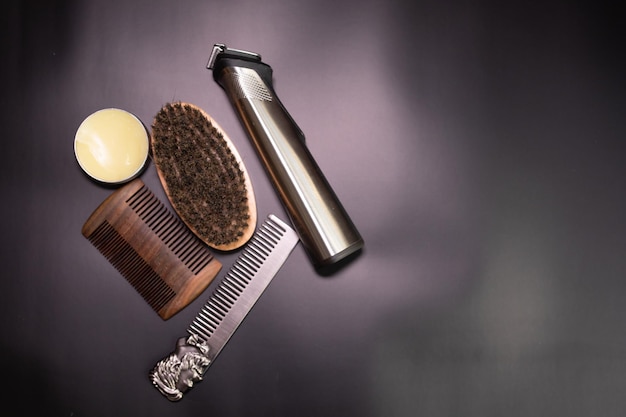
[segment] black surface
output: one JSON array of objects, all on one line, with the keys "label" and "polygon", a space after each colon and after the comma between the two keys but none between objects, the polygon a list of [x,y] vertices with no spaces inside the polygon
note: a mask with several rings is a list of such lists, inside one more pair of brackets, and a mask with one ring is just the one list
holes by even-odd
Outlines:
[{"label": "black surface", "polygon": [[[626,408],[626,302],[626,219],[624,14],[615,5],[574,3],[339,1],[304,2],[282,1],[56,1],[9,2],[2,13],[3,135],[0,146],[4,161],[1,169],[2,217],[1,352],[4,382],[2,402],[17,415],[110,416],[212,415],[219,416],[527,416],[531,415],[622,416]],[[95,184],[82,174],[73,156],[73,137],[81,121],[92,112],[110,106],[134,112],[147,126],[163,103],[179,99],[199,105],[221,124],[245,159],[256,191],[260,219],[273,212],[285,219],[284,212],[225,95],[205,68],[213,43],[257,52],[273,67],[276,92],[307,137],[307,144],[367,242],[363,254],[331,274],[317,274],[299,245],[201,383],[179,403],[170,403],[149,384],[147,373],[173,347],[209,293],[164,323],[79,232],[86,218],[112,190]],[[157,195],[164,197],[152,164],[141,177]],[[227,270],[237,254],[217,254]]]}]

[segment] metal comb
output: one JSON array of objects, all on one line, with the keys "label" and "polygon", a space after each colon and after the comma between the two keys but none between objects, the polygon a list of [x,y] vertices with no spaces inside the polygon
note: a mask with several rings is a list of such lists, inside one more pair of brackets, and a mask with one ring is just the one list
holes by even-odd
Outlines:
[{"label": "metal comb", "polygon": [[235,263],[214,291],[209,299],[187,329],[188,336],[179,338],[174,352],[159,362],[150,373],[150,378],[154,386],[170,401],[179,401],[186,391],[192,388],[194,383],[201,381],[203,376],[279,270],[299,240],[296,232],[275,216],[271,214],[259,228]]}]

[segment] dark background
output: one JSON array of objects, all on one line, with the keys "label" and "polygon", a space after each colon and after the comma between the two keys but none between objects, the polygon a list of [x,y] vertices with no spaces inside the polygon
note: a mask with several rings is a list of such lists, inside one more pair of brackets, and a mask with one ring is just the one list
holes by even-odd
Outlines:
[{"label": "dark background", "polygon": [[[0,287],[2,406],[15,415],[86,416],[482,416],[622,416],[626,410],[626,215],[624,15],[614,3],[383,0],[302,2],[281,0],[181,1],[147,0],[51,1],[8,1],[1,15],[3,80],[1,156],[2,276]],[[106,106],[133,111],[148,127],[160,106],[180,99],[201,106],[225,129],[244,158],[256,192],[260,219],[271,213],[287,218],[231,106],[205,66],[213,43],[259,52],[274,69],[276,91],[307,137],[307,144],[366,240],[363,254],[329,277],[316,272],[299,245],[205,377],[180,403],[170,403],[149,384],[148,371],[169,352],[208,297],[208,292],[170,320],[163,322],[79,232],[85,220],[112,191],[91,182],[80,170],[73,156],[73,136],[84,117]],[[152,164],[141,177],[158,196],[164,196]],[[238,253],[217,255],[226,271]]]}]

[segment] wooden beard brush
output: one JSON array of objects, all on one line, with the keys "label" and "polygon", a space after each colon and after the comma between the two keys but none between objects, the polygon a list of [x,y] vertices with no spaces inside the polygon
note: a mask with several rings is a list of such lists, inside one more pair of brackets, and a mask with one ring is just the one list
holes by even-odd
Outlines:
[{"label": "wooden beard brush", "polygon": [[177,102],[165,104],[155,116],[152,127],[151,144],[152,156],[161,183],[172,206],[181,219],[194,234],[209,246],[217,250],[226,251],[237,249],[246,243],[254,232],[257,218],[256,205],[251,182],[242,160],[233,144],[215,121],[200,108],[189,103]]}]

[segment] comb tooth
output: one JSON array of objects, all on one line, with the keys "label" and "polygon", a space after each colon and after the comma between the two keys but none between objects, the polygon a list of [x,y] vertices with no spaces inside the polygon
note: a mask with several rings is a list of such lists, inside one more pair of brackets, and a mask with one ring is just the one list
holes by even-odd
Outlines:
[{"label": "comb tooth", "polygon": [[237,283],[237,285],[243,289],[245,289],[245,288],[249,282],[249,280],[244,279],[241,274],[235,273],[233,272],[235,271],[230,271],[228,275],[231,281]]},{"label": "comb tooth", "polygon": [[167,230],[167,233],[163,235],[162,239],[166,245],[167,245],[171,248],[175,243],[182,231],[182,229],[178,223],[174,222],[173,221],[172,226],[172,227]]},{"label": "comb tooth", "polygon": [[191,269],[190,265],[193,264],[192,260],[196,257],[199,251],[204,250],[206,253],[206,250],[198,241],[195,237],[190,235],[190,239],[185,245],[181,247],[178,253],[178,257]]},{"label": "comb tooth", "polygon": [[160,210],[159,210],[162,206],[159,201],[155,199],[153,195],[147,195],[141,206],[135,208],[136,213],[142,218],[147,225],[151,225],[151,221],[154,217],[154,216],[159,214]]},{"label": "comb tooth", "polygon": [[213,333],[217,328],[221,322],[221,318],[215,316],[210,314],[211,313],[206,311],[201,313],[197,316],[199,323],[204,323],[204,327],[207,333]]},{"label": "comb tooth", "polygon": [[210,337],[210,336],[213,332],[213,330],[204,326],[199,320],[195,320],[190,324],[190,329],[193,329],[194,333],[198,333],[204,337]]},{"label": "comb tooth", "polygon": [[115,237],[116,245],[115,250],[110,253],[109,256],[111,262],[117,265],[123,265],[125,273],[129,275],[132,275],[135,268],[139,266],[139,259],[134,255],[132,250],[125,240],[123,240],[116,232]]},{"label": "comb tooth", "polygon": [[210,300],[202,309],[202,313],[208,316],[212,317],[213,321],[218,324],[225,317],[227,313],[222,310],[219,306],[214,303],[214,300]]},{"label": "comb tooth", "polygon": [[196,323],[195,321],[190,325],[189,330],[195,334],[196,334],[202,338],[202,339],[207,340],[209,339],[213,332],[205,330],[203,327],[199,327]]},{"label": "comb tooth", "polygon": [[173,299],[175,293],[151,267],[134,250],[112,226],[105,219],[88,238],[92,243],[102,254],[127,280],[153,309],[158,312],[161,308]]},{"label": "comb tooth", "polygon": [[261,259],[265,259],[268,255],[269,252],[268,252],[263,248],[255,244],[256,242],[252,243],[248,246],[248,250],[254,254],[255,254],[257,258]]},{"label": "comb tooth", "polygon": [[[247,256],[246,258],[242,259],[242,265],[243,265],[247,266],[251,273],[256,273],[256,272],[260,267],[262,263],[263,262],[258,262],[251,256]],[[251,255],[250,251],[247,255]]]},{"label": "comb tooth", "polygon": [[216,329],[219,322],[220,321],[216,322],[210,319],[208,315],[204,314],[201,312],[196,319],[198,326],[202,326],[208,332],[212,332]]},{"label": "comb tooth", "polygon": [[256,251],[252,250],[248,248],[245,259],[251,264],[255,265],[256,268],[260,268],[264,261],[265,261],[266,257]]},{"label": "comb tooth", "polygon": [[263,248],[266,253],[270,254],[275,245],[271,244],[272,243],[264,239],[260,239],[264,236],[260,236],[263,232],[262,228],[259,233],[259,239],[255,239],[254,245],[258,245],[259,247]]},{"label": "comb tooth", "polygon": [[190,252],[193,252],[195,240],[193,238],[188,232],[186,238],[181,240],[180,244],[176,251],[177,256],[184,262],[189,256]]},{"label": "comb tooth", "polygon": [[[188,333],[196,336],[205,341],[210,348],[208,357],[212,360],[216,357],[255,303],[298,241],[296,233],[273,216],[269,216],[267,220],[257,231],[232,267],[215,289],[207,302],[187,329]],[[275,256],[272,262],[266,262],[270,256]]]},{"label": "comb tooth", "polygon": [[173,215],[169,212],[161,219],[161,222],[155,224],[153,230],[165,243],[166,238],[172,229],[173,229],[178,225],[174,219]]},{"label": "comb tooth", "polygon": [[211,262],[213,258],[212,255],[208,254],[202,254],[202,256],[198,258],[197,262],[194,264],[190,265],[192,271],[197,274],[197,273],[203,269]]},{"label": "comb tooth", "polygon": [[233,285],[232,281],[228,279],[224,279],[223,281],[224,287],[224,289],[230,291],[230,293],[233,297],[235,302],[241,293],[241,289],[236,287],[237,286]]},{"label": "comb tooth", "polygon": [[238,293],[238,295],[242,293],[246,286],[246,282],[242,282],[234,275],[229,273],[227,276],[228,279],[228,283],[234,288],[235,288]]},{"label": "comb tooth", "polygon": [[196,273],[202,269],[211,259],[211,257],[206,255],[208,254],[204,251],[202,246],[198,245],[195,250],[190,256],[187,262],[189,267],[192,272]]},{"label": "comb tooth", "polygon": [[144,185],[140,189],[127,199],[127,203],[144,222],[169,248],[192,273],[197,274],[207,265],[211,262],[213,256],[197,237],[190,233],[178,218],[174,216],[160,200]]},{"label": "comb tooth", "polygon": [[149,202],[151,195],[149,191],[146,186],[143,186],[137,190],[137,192],[127,199],[127,204],[132,208],[138,213],[143,211],[143,207]]},{"label": "comb tooth", "polygon": [[226,316],[244,290],[269,254],[271,245],[262,242],[266,239],[275,243],[280,236],[271,230],[267,230],[263,238],[255,236],[251,240],[249,245],[216,289],[207,303],[189,327],[189,330],[197,333],[206,340],[211,336],[217,327]]},{"label": "comb tooth", "polygon": [[106,223],[104,223],[94,231],[96,232],[90,236],[90,239],[94,245],[94,246],[98,247],[105,257],[110,258],[112,252],[114,252],[119,245],[119,242],[112,237],[113,229]]},{"label": "comb tooth", "polygon": [[230,291],[222,285],[221,285],[216,289],[216,293],[219,297],[219,298],[223,303],[223,307],[227,309],[227,310],[230,309],[236,300]]},{"label": "comb tooth", "polygon": [[126,199],[126,203],[130,206],[136,206],[137,204],[137,200],[141,199],[141,197],[145,196],[145,194],[144,189],[147,187],[141,186],[131,195]]},{"label": "comb tooth", "polygon": [[200,313],[208,322],[213,323],[212,327],[215,328],[226,315],[222,308],[215,303],[215,300],[210,300],[202,309]]},{"label": "comb tooth", "polygon": [[138,280],[136,277],[141,275],[145,270],[142,263],[139,258],[132,255],[132,251],[119,251],[116,257],[109,260],[115,265],[123,265],[123,269],[125,278],[135,285],[137,285]]},{"label": "comb tooth", "polygon": [[133,256],[130,251],[126,265],[128,265],[123,274],[130,283],[157,312],[175,296],[174,292],[162,279],[142,258]]},{"label": "comb tooth", "polygon": [[194,235],[187,233],[190,239],[180,249],[177,254],[181,260],[183,262],[191,269],[193,270],[193,266],[198,256],[205,255],[210,255],[207,248]]},{"label": "comb tooth", "polygon": [[171,225],[171,219],[172,215],[166,209],[165,212],[155,220],[152,226],[152,229],[157,236],[161,237],[163,233],[164,229],[165,229]]},{"label": "comb tooth", "polygon": [[145,265],[138,261],[137,267],[131,277],[134,284],[138,291],[145,295],[148,298],[156,298],[152,295],[158,291],[159,287],[157,283],[158,281],[153,280],[151,276],[152,275],[151,271],[147,269]]},{"label": "comb tooth", "polygon": [[214,313],[213,306],[212,304],[207,304],[205,309],[198,314],[190,325],[190,329],[196,330],[196,331],[200,330],[206,341],[209,338],[217,328],[221,322],[224,316],[220,316]]},{"label": "comb tooth", "polygon": [[145,222],[153,228],[154,224],[158,219],[161,216],[166,212],[165,206],[158,200],[154,194],[150,193],[149,199],[148,199],[146,204],[145,213],[143,216]]},{"label": "comb tooth", "polygon": [[127,201],[127,203],[144,222],[147,225],[158,235],[155,230],[161,219],[167,219],[169,213],[167,209],[155,195],[144,185],[132,196]]},{"label": "comb tooth", "polygon": [[175,237],[178,230],[180,230],[179,225],[175,222],[171,221],[169,225],[165,228],[160,236],[162,240],[166,245],[170,246],[171,240]]},{"label": "comb tooth", "polygon": [[[157,225],[159,220],[163,215],[163,211],[164,207],[158,202],[155,202],[145,211],[141,217],[145,224],[154,232],[154,227],[156,223]],[[159,234],[155,233],[157,236]]]},{"label": "comb tooth", "polygon": [[219,304],[215,303],[215,300],[211,300],[205,305],[204,310],[208,313],[206,314],[211,314],[215,319],[218,322],[222,320],[227,315],[227,311],[223,310],[221,306]]},{"label": "comb tooth", "polygon": [[221,296],[225,301],[225,306],[226,306],[230,309],[236,300],[236,296],[232,296],[234,295],[224,286],[220,286],[217,290]]},{"label": "comb tooth", "polygon": [[247,285],[248,284],[251,282],[252,277],[248,275],[240,273],[240,272],[233,270],[231,270],[231,275],[235,276]]},{"label": "comb tooth", "polygon": [[245,264],[243,259],[242,258],[242,262],[233,267],[233,270],[237,271],[247,276],[249,275],[252,276],[254,272],[253,269],[251,269]]},{"label": "comb tooth", "polygon": [[163,298],[167,296],[161,285],[159,285],[159,275],[146,268],[140,268],[137,272],[137,274],[131,282],[136,289],[151,306],[157,311],[162,307],[163,302]]},{"label": "comb tooth", "polygon": [[272,248],[275,247],[278,242],[280,238],[280,235],[276,234],[276,231],[272,229],[268,228],[262,230],[262,236],[265,237],[266,241],[265,243]]},{"label": "comb tooth", "polygon": [[103,253],[103,255],[109,259],[113,258],[119,247],[121,247],[124,242],[118,238],[116,231],[111,227],[109,223],[106,221],[102,223],[90,237],[90,239],[95,246]]},{"label": "comb tooth", "polygon": [[173,217],[166,208],[160,201],[153,197],[153,205],[150,211],[146,211],[143,218],[147,225],[154,231],[157,236],[159,235],[157,228],[163,221],[174,221]]},{"label": "comb tooth", "polygon": [[190,247],[192,247],[195,241],[193,236],[188,233],[184,230],[177,240],[176,246],[172,248],[174,253],[182,260],[184,258]]},{"label": "comb tooth", "polygon": [[198,260],[202,258],[203,252],[201,247],[194,244],[195,245],[190,245],[188,250],[184,256],[181,260],[192,272],[196,273]]},{"label": "comb tooth", "polygon": [[171,244],[170,242],[170,247],[174,253],[178,253],[180,249],[181,245],[185,244],[185,240],[189,238],[189,235],[186,230],[177,227],[175,233],[172,237]]},{"label": "comb tooth", "polygon": [[[264,223],[262,229],[263,230],[268,233],[267,237],[271,240],[272,240],[274,244],[278,243],[279,240],[282,235],[282,229],[276,227],[276,225],[269,223]],[[271,237],[268,236],[271,235]]]},{"label": "comb tooth", "polygon": [[188,265],[191,271],[196,274],[212,261],[213,257],[211,255],[204,253],[200,253],[195,258],[195,260],[190,260]]},{"label": "comb tooth", "polygon": [[221,316],[225,316],[228,312],[230,307],[226,301],[222,298],[220,294],[216,291],[211,298],[207,304],[215,311],[217,315]]},{"label": "comb tooth", "polygon": [[190,263],[190,260],[194,259],[201,247],[200,247],[194,239],[192,239],[179,254],[179,258],[184,262],[186,263]]}]

